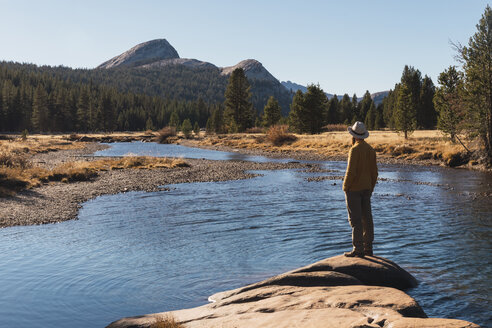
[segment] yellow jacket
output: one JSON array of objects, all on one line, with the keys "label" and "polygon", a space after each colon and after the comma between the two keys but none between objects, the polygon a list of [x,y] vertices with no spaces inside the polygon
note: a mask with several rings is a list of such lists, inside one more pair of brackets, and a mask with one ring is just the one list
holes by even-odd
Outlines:
[{"label": "yellow jacket", "polygon": [[343,191],[350,191],[373,190],[377,181],[378,173],[376,158],[376,154],[373,148],[363,140],[359,140],[353,145],[349,152],[347,169],[343,183]]}]

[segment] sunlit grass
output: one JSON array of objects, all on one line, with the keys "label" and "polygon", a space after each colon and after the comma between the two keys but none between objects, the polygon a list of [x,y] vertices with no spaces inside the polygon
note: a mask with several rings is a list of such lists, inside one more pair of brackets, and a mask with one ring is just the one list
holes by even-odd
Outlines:
[{"label": "sunlit grass", "polygon": [[87,181],[97,176],[99,171],[103,171],[123,169],[144,169],[173,168],[190,166],[183,159],[167,158],[161,158],[146,156],[126,156],[122,158],[108,159],[104,159],[93,161],[75,161],[62,164],[50,170],[42,167],[33,166],[29,160],[29,157],[36,153],[66,149],[78,148],[82,144],[57,140],[57,138],[29,138],[26,140],[3,141],[0,145],[0,197],[5,196],[13,195],[20,190],[34,188],[51,181],[59,181],[67,183],[79,181]]},{"label": "sunlit grass", "polygon": [[[464,153],[465,149],[460,144],[454,144],[439,131],[435,130],[417,130],[407,139],[395,132],[389,131],[370,131],[370,136],[365,140],[372,145],[380,158],[392,158],[417,161],[430,160],[441,161],[447,165],[459,155]],[[331,130],[338,130],[315,135],[307,135],[295,134],[296,140],[289,143],[275,144],[269,141],[264,134],[243,134],[221,135],[210,135],[198,143],[210,146],[223,146],[242,149],[258,149],[266,151],[284,152],[293,151],[303,151],[316,153],[328,157],[337,157],[346,156],[351,146],[351,137],[346,130],[341,131],[337,125]],[[468,144],[472,149],[477,147],[472,144]]]}]

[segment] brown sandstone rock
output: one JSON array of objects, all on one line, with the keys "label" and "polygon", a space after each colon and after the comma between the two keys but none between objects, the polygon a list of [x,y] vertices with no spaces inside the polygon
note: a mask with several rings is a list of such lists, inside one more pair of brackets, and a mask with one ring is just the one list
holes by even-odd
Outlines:
[{"label": "brown sandstone rock", "polygon": [[472,323],[460,320],[428,318],[417,302],[407,294],[393,287],[405,288],[416,284],[415,278],[391,261],[380,257],[356,258],[349,258],[342,256],[336,256],[290,272],[241,288],[214,294],[209,298],[214,302],[195,308],[122,319],[110,324],[108,328],[133,327],[147,327],[161,317],[170,314],[187,328],[237,327],[270,327],[274,328],[301,327],[323,328],[328,327],[374,328],[381,327],[403,328],[410,327],[479,327]]}]

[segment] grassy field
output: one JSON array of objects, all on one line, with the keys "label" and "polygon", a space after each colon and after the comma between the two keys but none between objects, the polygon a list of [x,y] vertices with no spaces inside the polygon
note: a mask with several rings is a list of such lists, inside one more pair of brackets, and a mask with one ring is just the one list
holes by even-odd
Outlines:
[{"label": "grassy field", "polygon": [[[389,131],[370,131],[370,135],[366,140],[376,151],[379,158],[404,160],[421,162],[425,161],[445,164],[451,166],[458,164],[463,164],[462,158],[466,156],[466,151],[462,145],[453,143],[438,130],[420,130],[415,132],[407,139],[395,132]],[[329,158],[334,157],[338,158],[346,156],[351,146],[351,136],[345,131],[335,131],[314,135],[302,135],[296,134],[286,142],[277,145],[264,134],[243,134],[221,135],[211,135],[195,142],[201,145],[210,146],[223,146],[241,149],[258,149],[269,152],[280,152],[299,151],[312,152]],[[477,146],[472,143],[467,143],[467,148],[477,149]],[[470,160],[470,165],[477,164]]]}]

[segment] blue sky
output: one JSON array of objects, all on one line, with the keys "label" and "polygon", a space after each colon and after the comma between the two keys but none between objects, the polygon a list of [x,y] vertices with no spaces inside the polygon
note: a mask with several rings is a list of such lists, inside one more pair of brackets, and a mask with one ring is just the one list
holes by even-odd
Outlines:
[{"label": "blue sky", "polygon": [[299,84],[318,83],[327,92],[362,96],[365,91],[375,92],[390,89],[399,81],[404,65],[412,65],[437,83],[437,75],[450,65],[457,65],[449,40],[466,44],[476,30],[476,26],[488,2],[479,0],[426,0],[306,1],[234,1],[209,0],[205,1],[129,1],[123,0],[45,1],[0,0],[0,60],[24,62],[46,65],[92,68],[139,43],[158,38],[165,38],[175,47],[181,57],[208,61],[218,66],[229,66],[249,58],[258,59],[279,81],[290,80]]}]

